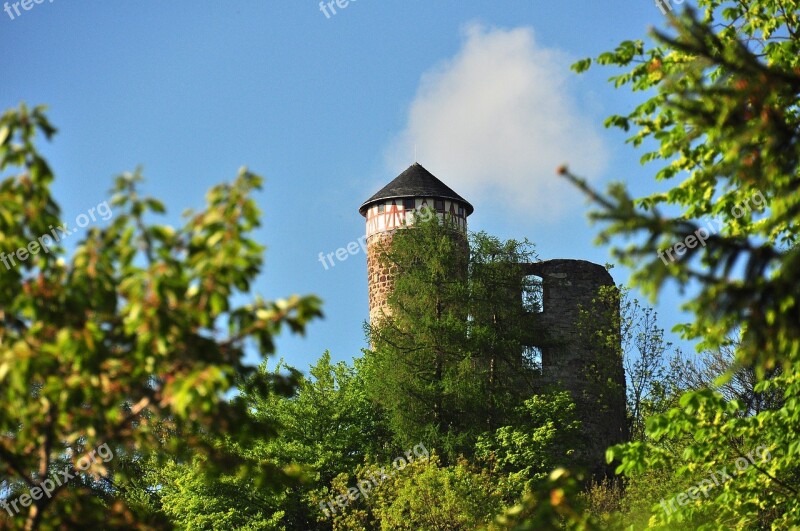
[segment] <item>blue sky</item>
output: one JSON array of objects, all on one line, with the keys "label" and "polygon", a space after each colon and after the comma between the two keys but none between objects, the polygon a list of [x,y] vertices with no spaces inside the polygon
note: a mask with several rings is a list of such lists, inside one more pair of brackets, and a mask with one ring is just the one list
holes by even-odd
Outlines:
[{"label": "blue sky", "polygon": [[[664,26],[664,17],[652,1],[594,2],[357,0],[328,18],[314,0],[224,2],[194,1],[110,3],[47,0],[16,16],[0,13],[0,104],[4,110],[21,102],[47,104],[59,134],[43,148],[57,174],[56,193],[67,221],[106,199],[114,176],[142,164],[148,193],[164,200],[170,212],[164,221],[178,224],[183,209],[201,207],[206,189],[233,176],[243,164],[268,179],[259,199],[265,222],[256,237],[267,246],[266,268],[255,289],[271,299],[295,293],[316,293],[324,299],[326,318],[310,327],[306,338],[281,337],[278,354],[303,370],[327,348],[335,359],[352,359],[365,345],[361,323],[367,318],[366,258],[361,252],[326,270],[317,258],[358,239],[365,230],[358,206],[413,161],[416,144],[417,160],[476,206],[469,227],[505,238],[530,238],[542,258],[580,258],[602,263],[609,261],[608,249],[593,246],[596,229],[586,224],[586,204],[580,194],[558,182],[553,169],[563,162],[598,185],[622,179],[638,194],[654,190],[652,170],[638,165],[640,153],[623,144],[624,135],[601,127],[605,116],[630,109],[640,99],[605,82],[612,72],[598,68],[580,77],[569,72],[570,62],[611,49],[622,40],[646,37],[648,26]],[[677,295],[665,292],[658,305],[662,325],[668,328],[682,320]],[[619,267],[611,272],[618,282],[625,282],[629,273]]]}]

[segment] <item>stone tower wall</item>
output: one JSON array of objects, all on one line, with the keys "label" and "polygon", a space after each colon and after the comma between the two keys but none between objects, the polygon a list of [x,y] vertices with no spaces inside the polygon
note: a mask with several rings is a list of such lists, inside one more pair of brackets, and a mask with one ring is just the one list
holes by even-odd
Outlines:
[{"label": "stone tower wall", "polygon": [[[603,266],[586,261],[557,259],[527,265],[525,273],[542,278],[542,313],[535,315],[538,339],[535,345],[542,351],[542,378],[545,385],[554,384],[569,391],[576,403],[579,417],[590,445],[589,453],[586,457],[595,474],[610,473],[609,467],[605,467],[605,448],[628,439],[626,415],[625,380],[619,343],[619,300],[614,290],[610,299],[602,303],[597,299],[601,288],[614,286],[613,279]],[[597,330],[617,337],[611,344],[604,344],[594,336]]]},{"label": "stone tower wall", "polygon": [[[391,246],[394,235],[397,230],[414,230],[412,226],[374,234],[367,239],[367,263],[368,285],[369,309],[370,323],[374,324],[378,322],[383,315],[390,315],[388,303],[388,298],[394,287],[394,280],[397,270],[397,265],[381,263],[380,255]],[[463,257],[460,261],[464,266],[460,274],[466,275],[469,252],[469,246],[465,232],[458,229],[453,231],[451,235],[457,244],[457,251]]]},{"label": "stone tower wall", "polygon": [[378,322],[382,314],[388,314],[388,297],[393,287],[393,279],[397,265],[382,264],[380,259],[381,251],[391,245],[394,231],[375,234],[369,237],[367,241],[367,262],[369,310],[370,323],[374,324]]}]

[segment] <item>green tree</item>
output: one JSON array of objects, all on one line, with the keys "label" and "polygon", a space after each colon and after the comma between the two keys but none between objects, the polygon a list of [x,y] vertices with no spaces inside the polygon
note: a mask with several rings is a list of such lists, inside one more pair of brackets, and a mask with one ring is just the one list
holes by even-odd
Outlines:
[{"label": "green tree", "polygon": [[[423,443],[436,449],[449,464],[460,454],[470,455],[475,441],[480,433],[508,424],[512,419],[514,409],[534,392],[538,370],[523,363],[523,350],[530,336],[531,318],[527,311],[535,305],[533,288],[524,276],[522,264],[529,262],[533,255],[530,243],[511,240],[504,242],[483,233],[474,234],[469,238],[446,220],[432,216],[426,220],[419,220],[410,228],[395,232],[390,244],[382,249],[381,258],[395,269],[394,288],[388,299],[389,316],[369,328],[372,350],[366,353],[368,375],[365,379],[372,397],[386,409],[391,428],[401,446]],[[532,296],[523,300],[523,293],[528,293]]]},{"label": "green tree", "polygon": [[[266,443],[258,451],[271,461],[299,467],[305,481],[289,489],[283,509],[286,515],[282,522],[289,529],[311,529],[320,512],[317,500],[320,491],[326,491],[336,476],[353,471],[368,459],[387,458],[400,450],[393,446],[383,412],[366,394],[363,372],[363,360],[357,359],[352,367],[343,362],[332,364],[329,352],[325,352],[315,365],[310,368],[309,375],[301,377],[296,393],[287,399],[272,394],[245,396],[257,419],[281,426],[280,437]],[[285,367],[280,363],[272,373],[277,374]]]},{"label": "green tree", "polygon": [[535,340],[537,331],[536,311],[541,305],[541,286],[531,277],[524,275],[523,264],[530,263],[536,259],[532,244],[526,240],[520,241],[514,240],[502,241],[483,232],[470,234],[470,257],[468,287],[469,292],[468,315],[468,348],[474,360],[480,387],[474,407],[485,420],[484,430],[491,431],[517,420],[514,412],[521,403],[539,389],[538,380],[541,370],[541,360],[524,356],[531,351],[530,346]]},{"label": "green tree", "polygon": [[[733,479],[678,504],[671,511],[658,508],[660,500],[650,500],[654,511],[650,525],[666,528],[788,528],[800,523],[800,469],[796,463],[800,447],[800,285],[800,249],[797,244],[800,209],[800,136],[798,97],[800,90],[800,4],[795,0],[766,0],[747,2],[699,0],[700,14],[687,10],[682,16],[671,16],[672,33],[654,32],[655,43],[625,41],[614,51],[600,55],[596,61],[623,69],[612,81],[646,93],[645,101],[628,114],[609,117],[608,124],[633,131],[632,144],[648,148],[641,161],[658,165],[656,179],[673,185],[668,190],[633,199],[621,184],[613,185],[607,194],[598,193],[564,168],[561,172],[594,199],[599,208],[592,217],[607,224],[599,237],[603,243],[618,235],[642,235],[625,248],[614,251],[618,259],[634,269],[633,283],[654,298],[669,280],[694,288],[685,308],[694,314],[693,322],[679,328],[685,338],[699,341],[699,349],[718,350],[735,330],[742,328],[741,340],[729,378],[736,368],[751,368],[756,376],[755,393],[783,394],[781,405],[747,416],[748,404],[708,389],[684,393],[679,407],[648,421],[647,432],[654,440],[692,438],[679,455],[653,444],[638,442],[614,448],[613,455],[623,460],[620,470],[632,474],[650,468],[669,470],[685,484],[696,484],[723,467],[745,467]],[[591,59],[576,63],[577,71],[589,67]]]},{"label": "green tree", "polygon": [[169,521],[171,527],[189,530],[234,530],[245,531],[294,529],[284,525],[289,487],[254,489],[248,478],[233,474],[225,474],[211,477],[206,473],[207,463],[202,457],[185,464],[171,462],[161,465],[155,459],[151,459],[145,478],[150,489],[156,492],[159,510]]},{"label": "green tree", "polygon": [[600,529],[598,520],[588,512],[580,494],[582,479],[563,468],[558,468],[526,494],[519,503],[506,509],[486,526],[480,528],[490,531],[506,530],[521,531],[532,531],[556,529],[583,530],[593,530]]},{"label": "green tree", "polygon": [[386,409],[392,431],[396,434],[398,444],[405,446],[423,443],[453,458],[468,445],[466,435],[475,419],[470,407],[476,392],[476,380],[469,376],[472,363],[467,350],[467,277],[468,257],[466,236],[453,225],[432,215],[430,220],[416,220],[412,228],[396,231],[389,244],[381,249],[380,259],[396,270],[393,289],[388,299],[390,314],[379,323],[371,323],[369,334],[372,350],[367,353],[368,366],[365,380],[372,398]]},{"label": "green tree", "polygon": [[514,502],[547,477],[555,468],[574,465],[582,447],[582,433],[575,406],[568,391],[557,391],[531,397],[520,408],[520,420],[517,424],[502,427],[491,433],[483,434],[476,445],[476,457],[496,478],[498,488],[507,503]]},{"label": "green tree", "polygon": [[430,458],[413,459],[406,465],[395,467],[387,465],[376,470],[375,466],[358,467],[354,479],[344,473],[333,483],[333,493],[346,492],[355,485],[360,485],[368,497],[360,496],[331,515],[334,530],[351,530],[355,529],[372,530],[471,530],[489,522],[502,507],[501,498],[489,475],[476,470],[463,460],[447,467],[442,465],[438,456],[434,454]]},{"label": "green tree", "polygon": [[[0,474],[1,503],[12,503],[64,469],[78,478],[36,498],[13,523],[29,529],[73,525],[131,526],[133,517],[120,493],[127,480],[125,468],[97,459],[82,471],[82,457],[106,443],[119,460],[139,454],[167,456],[206,455],[209,472],[217,468],[249,474],[255,487],[278,480],[283,473],[267,463],[238,459],[220,442],[225,436],[242,442],[274,434],[274,426],[250,417],[245,400],[226,398],[239,379],[255,371],[243,363],[246,345],[263,357],[274,352],[273,337],[285,324],[298,333],[320,312],[317,298],[296,296],[272,303],[259,298],[238,305],[261,270],[263,249],[249,234],[259,225],[259,212],[251,194],[261,186],[261,178],[243,169],[233,183],[214,187],[208,194],[205,210],[187,213],[186,224],[179,228],[148,223],[147,218],[165,212],[162,203],[139,194],[139,174],[118,177],[111,201],[113,219],[107,226],[90,228],[69,256],[61,242],[42,238],[61,225],[60,210],[50,191],[54,174],[33,143],[37,131],[49,139],[55,131],[40,108],[22,107],[6,112],[0,120],[0,204],[0,245],[7,254],[28,248],[31,256],[0,274]],[[289,385],[261,375],[250,382],[265,392],[275,384]]]},{"label": "green tree", "polygon": [[358,369],[361,359],[352,367],[343,362],[331,363],[330,354],[326,351],[305,376],[281,362],[271,369],[264,363],[259,369],[260,377],[269,378],[291,375],[299,383],[291,396],[262,392],[257,388],[241,385],[242,397],[254,419],[279,428],[278,436],[254,441],[249,445],[230,443],[231,451],[247,460],[269,462],[294,471],[293,479],[277,489],[254,489],[250,477],[231,474],[219,477],[208,477],[205,459],[195,459],[187,463],[174,462],[163,468],[152,459],[147,467],[146,488],[157,492],[157,507],[183,528],[190,529],[330,529],[330,523],[317,522],[321,512],[319,501],[339,474],[348,474],[369,459],[384,458],[399,451],[391,448],[390,437],[381,413],[366,396],[363,379]]}]

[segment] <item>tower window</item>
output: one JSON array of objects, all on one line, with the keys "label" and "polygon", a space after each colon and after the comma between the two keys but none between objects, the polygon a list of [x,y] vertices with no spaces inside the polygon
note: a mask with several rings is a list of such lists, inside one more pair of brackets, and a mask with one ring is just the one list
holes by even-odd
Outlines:
[{"label": "tower window", "polygon": [[411,210],[415,209],[415,199],[411,198],[406,198],[408,199],[403,199],[403,206],[405,210]]},{"label": "tower window", "polygon": [[522,303],[525,311],[533,313],[541,313],[544,311],[543,298],[543,279],[535,275],[529,275],[522,278]]},{"label": "tower window", "polygon": [[531,346],[527,346],[523,348],[522,361],[523,367],[534,371],[540,373],[542,372],[542,351],[539,347]]},{"label": "tower window", "polygon": [[378,213],[384,213],[385,211],[385,204],[382,203],[378,205]]},{"label": "tower window", "polygon": [[434,199],[434,206],[435,210],[439,212],[444,212],[445,208],[444,200]]},{"label": "tower window", "polygon": [[458,209],[458,216],[461,217],[465,217],[465,210],[463,206],[459,206]]}]

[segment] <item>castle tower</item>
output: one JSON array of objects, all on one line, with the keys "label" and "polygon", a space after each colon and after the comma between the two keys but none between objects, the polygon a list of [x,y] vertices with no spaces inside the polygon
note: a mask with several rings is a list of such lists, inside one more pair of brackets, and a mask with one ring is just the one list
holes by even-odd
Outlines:
[{"label": "castle tower", "polygon": [[[381,245],[390,243],[395,231],[413,224],[413,213],[426,209],[433,211],[441,218],[448,218],[466,236],[467,218],[474,210],[473,206],[418,163],[415,163],[407,169],[362,204],[359,211],[366,219],[368,285],[370,322],[375,324],[387,305],[387,298],[392,288],[393,271],[381,264],[379,258]],[[469,252],[465,244],[464,249]]]}]

